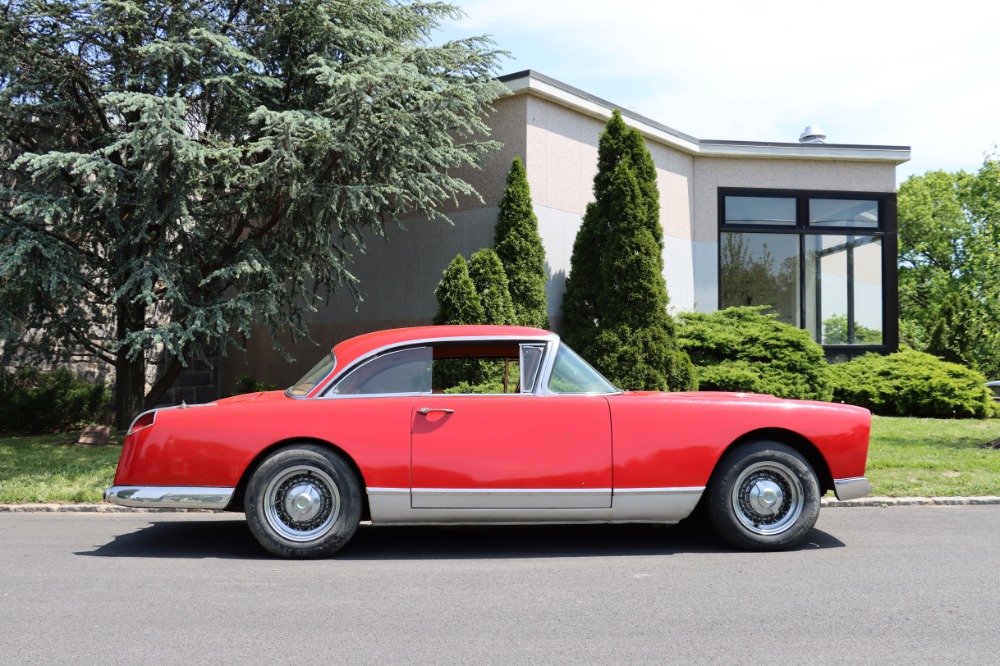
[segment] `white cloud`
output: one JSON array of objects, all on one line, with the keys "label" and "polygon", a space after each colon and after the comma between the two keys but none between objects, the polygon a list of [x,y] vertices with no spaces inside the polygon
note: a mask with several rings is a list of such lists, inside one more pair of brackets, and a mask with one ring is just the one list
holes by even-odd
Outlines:
[{"label": "white cloud", "polygon": [[996,27],[1000,18],[1000,6],[962,0],[921,8],[917,3],[879,0],[805,3],[783,0],[768,2],[711,1],[683,2],[533,0],[458,0],[468,19],[447,27],[447,34],[490,34],[515,57],[506,70],[534,69],[700,138],[795,141],[806,124],[819,124],[832,142],[912,145],[913,161],[899,168],[900,177],[933,169],[976,169],[991,146],[1000,142],[1000,88],[998,84]]}]

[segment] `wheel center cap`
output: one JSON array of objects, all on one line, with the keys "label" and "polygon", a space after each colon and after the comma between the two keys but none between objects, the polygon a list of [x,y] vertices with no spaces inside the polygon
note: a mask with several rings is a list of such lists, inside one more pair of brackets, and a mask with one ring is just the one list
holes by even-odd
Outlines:
[{"label": "wheel center cap", "polygon": [[750,503],[754,510],[761,514],[770,515],[777,513],[781,506],[783,498],[783,494],[780,487],[774,482],[767,480],[757,480],[750,490]]},{"label": "wheel center cap", "polygon": [[288,492],[285,499],[285,509],[292,519],[299,522],[311,520],[320,512],[322,504],[322,497],[313,484],[301,484],[293,487]]}]

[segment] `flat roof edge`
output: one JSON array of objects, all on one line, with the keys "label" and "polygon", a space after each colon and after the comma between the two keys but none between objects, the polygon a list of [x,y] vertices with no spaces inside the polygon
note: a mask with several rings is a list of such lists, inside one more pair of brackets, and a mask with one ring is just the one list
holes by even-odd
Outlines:
[{"label": "flat roof edge", "polygon": [[608,119],[614,109],[619,109],[628,124],[636,128],[647,137],[693,155],[721,157],[810,159],[892,162],[898,164],[910,160],[910,146],[857,144],[804,144],[800,143],[728,140],[701,140],[579,89],[530,69],[497,77],[515,94],[533,94],[598,119]]}]

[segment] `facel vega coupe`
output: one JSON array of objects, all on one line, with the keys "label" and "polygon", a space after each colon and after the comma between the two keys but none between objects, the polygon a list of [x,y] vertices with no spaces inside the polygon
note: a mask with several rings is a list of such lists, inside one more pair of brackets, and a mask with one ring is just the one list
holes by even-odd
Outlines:
[{"label": "facel vega coupe", "polygon": [[735,393],[676,393],[620,391],[551,333],[540,329],[500,326],[443,326],[380,331],[344,341],[289,390],[242,395],[203,405],[153,410],[140,415],[130,427],[107,501],[130,507],[181,507],[244,511],[252,534],[270,553],[287,557],[325,557],[349,542],[362,519],[375,524],[676,523],[689,515],[702,499],[717,533],[737,547],[756,550],[791,549],[806,539],[817,518],[822,494],[832,489],[840,499],[861,498],[872,490],[864,475],[871,419],[868,410],[850,406]]}]

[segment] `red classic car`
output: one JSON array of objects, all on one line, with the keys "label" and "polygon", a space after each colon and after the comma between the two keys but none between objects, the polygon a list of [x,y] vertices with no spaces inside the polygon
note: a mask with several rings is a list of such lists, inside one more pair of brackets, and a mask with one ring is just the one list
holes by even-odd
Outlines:
[{"label": "red classic car", "polygon": [[865,496],[872,490],[864,475],[871,419],[868,410],[850,406],[735,393],[670,393],[620,391],[551,333],[540,329],[500,326],[443,326],[382,331],[343,341],[289,390],[242,395],[208,404],[154,410],[140,415],[129,428],[108,502],[134,507],[187,507],[244,511],[252,533],[267,551],[285,557],[319,557],[331,554],[348,542],[363,519],[375,524],[678,523],[704,499],[710,519],[721,536],[738,547],[759,550],[790,549],[803,541],[817,519],[822,493],[832,489],[841,500]]}]

